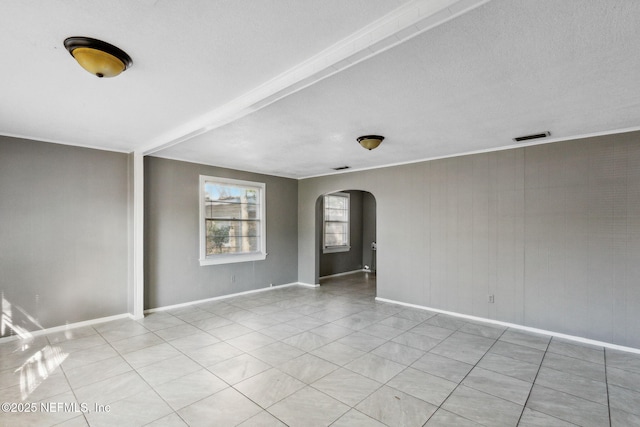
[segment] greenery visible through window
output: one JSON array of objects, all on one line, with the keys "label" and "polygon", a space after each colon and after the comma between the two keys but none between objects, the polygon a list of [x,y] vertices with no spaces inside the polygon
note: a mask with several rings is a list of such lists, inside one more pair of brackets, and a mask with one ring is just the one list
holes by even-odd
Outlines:
[{"label": "greenery visible through window", "polygon": [[324,216],[323,225],[323,252],[339,252],[350,250],[349,231],[350,226],[349,221],[349,208],[350,198],[348,193],[332,193],[324,196],[323,203]]},{"label": "greenery visible through window", "polygon": [[202,265],[264,259],[266,255],[265,249],[264,214],[264,202],[265,184],[259,183],[201,176],[201,254],[200,261]]}]

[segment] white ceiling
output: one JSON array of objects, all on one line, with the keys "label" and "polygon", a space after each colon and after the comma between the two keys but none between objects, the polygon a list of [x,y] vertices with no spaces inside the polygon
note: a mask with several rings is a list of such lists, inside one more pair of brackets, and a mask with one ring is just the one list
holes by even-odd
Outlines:
[{"label": "white ceiling", "polygon": [[[0,73],[0,134],[121,151],[137,151],[164,157],[298,178],[333,173],[332,168],[345,165],[360,169],[513,146],[512,137],[549,130],[554,140],[640,128],[640,2],[633,0],[584,1],[580,0],[382,0],[162,1],[37,1],[3,0],[0,4],[0,48],[4,57]],[[61,43],[66,37],[79,35],[100,38],[128,51],[135,65],[116,79],[97,79],[78,67]],[[387,136],[377,150],[365,151],[354,141],[358,136],[373,133]]]}]

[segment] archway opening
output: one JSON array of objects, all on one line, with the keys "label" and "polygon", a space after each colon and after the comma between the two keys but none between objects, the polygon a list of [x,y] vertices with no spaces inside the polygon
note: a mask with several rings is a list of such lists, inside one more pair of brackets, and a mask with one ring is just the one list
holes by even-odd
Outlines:
[{"label": "archway opening", "polygon": [[316,283],[323,285],[335,285],[368,288],[372,290],[375,297],[375,289],[377,266],[377,227],[376,200],[373,194],[367,191],[348,189],[322,194],[316,201],[316,231],[315,235],[316,269]]}]

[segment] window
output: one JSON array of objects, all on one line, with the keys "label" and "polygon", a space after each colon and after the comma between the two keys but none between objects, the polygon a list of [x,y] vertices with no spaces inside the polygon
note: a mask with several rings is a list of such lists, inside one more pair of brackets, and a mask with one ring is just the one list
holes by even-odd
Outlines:
[{"label": "window", "polygon": [[200,265],[209,265],[261,260],[266,258],[266,251],[265,184],[253,182],[206,176],[200,176]]},{"label": "window", "polygon": [[323,205],[324,212],[323,229],[323,253],[350,251],[350,232],[349,234],[350,224],[349,219],[350,215],[349,211],[350,195],[347,193],[332,193],[324,196]]}]

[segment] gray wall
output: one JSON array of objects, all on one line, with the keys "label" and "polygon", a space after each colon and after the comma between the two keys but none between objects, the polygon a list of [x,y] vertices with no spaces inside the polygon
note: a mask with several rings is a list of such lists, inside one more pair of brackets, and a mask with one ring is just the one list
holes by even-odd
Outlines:
[{"label": "gray wall", "polygon": [[[377,200],[378,259],[377,292],[379,297],[493,319],[640,348],[640,184],[640,133],[633,132],[530,147],[301,180],[299,184],[299,281],[316,284],[318,276],[316,248],[314,242],[315,201],[319,195],[340,187],[370,191]],[[488,304],[488,294],[495,294],[495,304]]]},{"label": "gray wall", "polygon": [[[320,253],[320,277],[362,269],[363,249],[363,191],[342,191],[350,194],[350,250],[346,252],[326,253],[322,253],[323,244],[322,237],[322,231],[317,242]],[[318,225],[322,230],[323,206],[323,198],[320,196],[317,208],[316,215],[318,219]]]},{"label": "gray wall", "polygon": [[113,315],[122,314],[128,311],[128,169],[128,158],[126,154],[74,147],[0,136],[0,260],[0,292],[12,307],[11,316],[13,322],[29,330],[40,329],[35,323],[27,320],[26,314],[33,317],[41,327],[46,328]]},{"label": "gray wall", "polygon": [[[297,181],[295,180],[152,157],[146,157],[145,165],[145,308],[155,308],[267,287],[271,284],[277,285],[297,282]],[[200,174],[266,183],[267,259],[262,261],[203,266],[199,266],[199,178]]]}]

